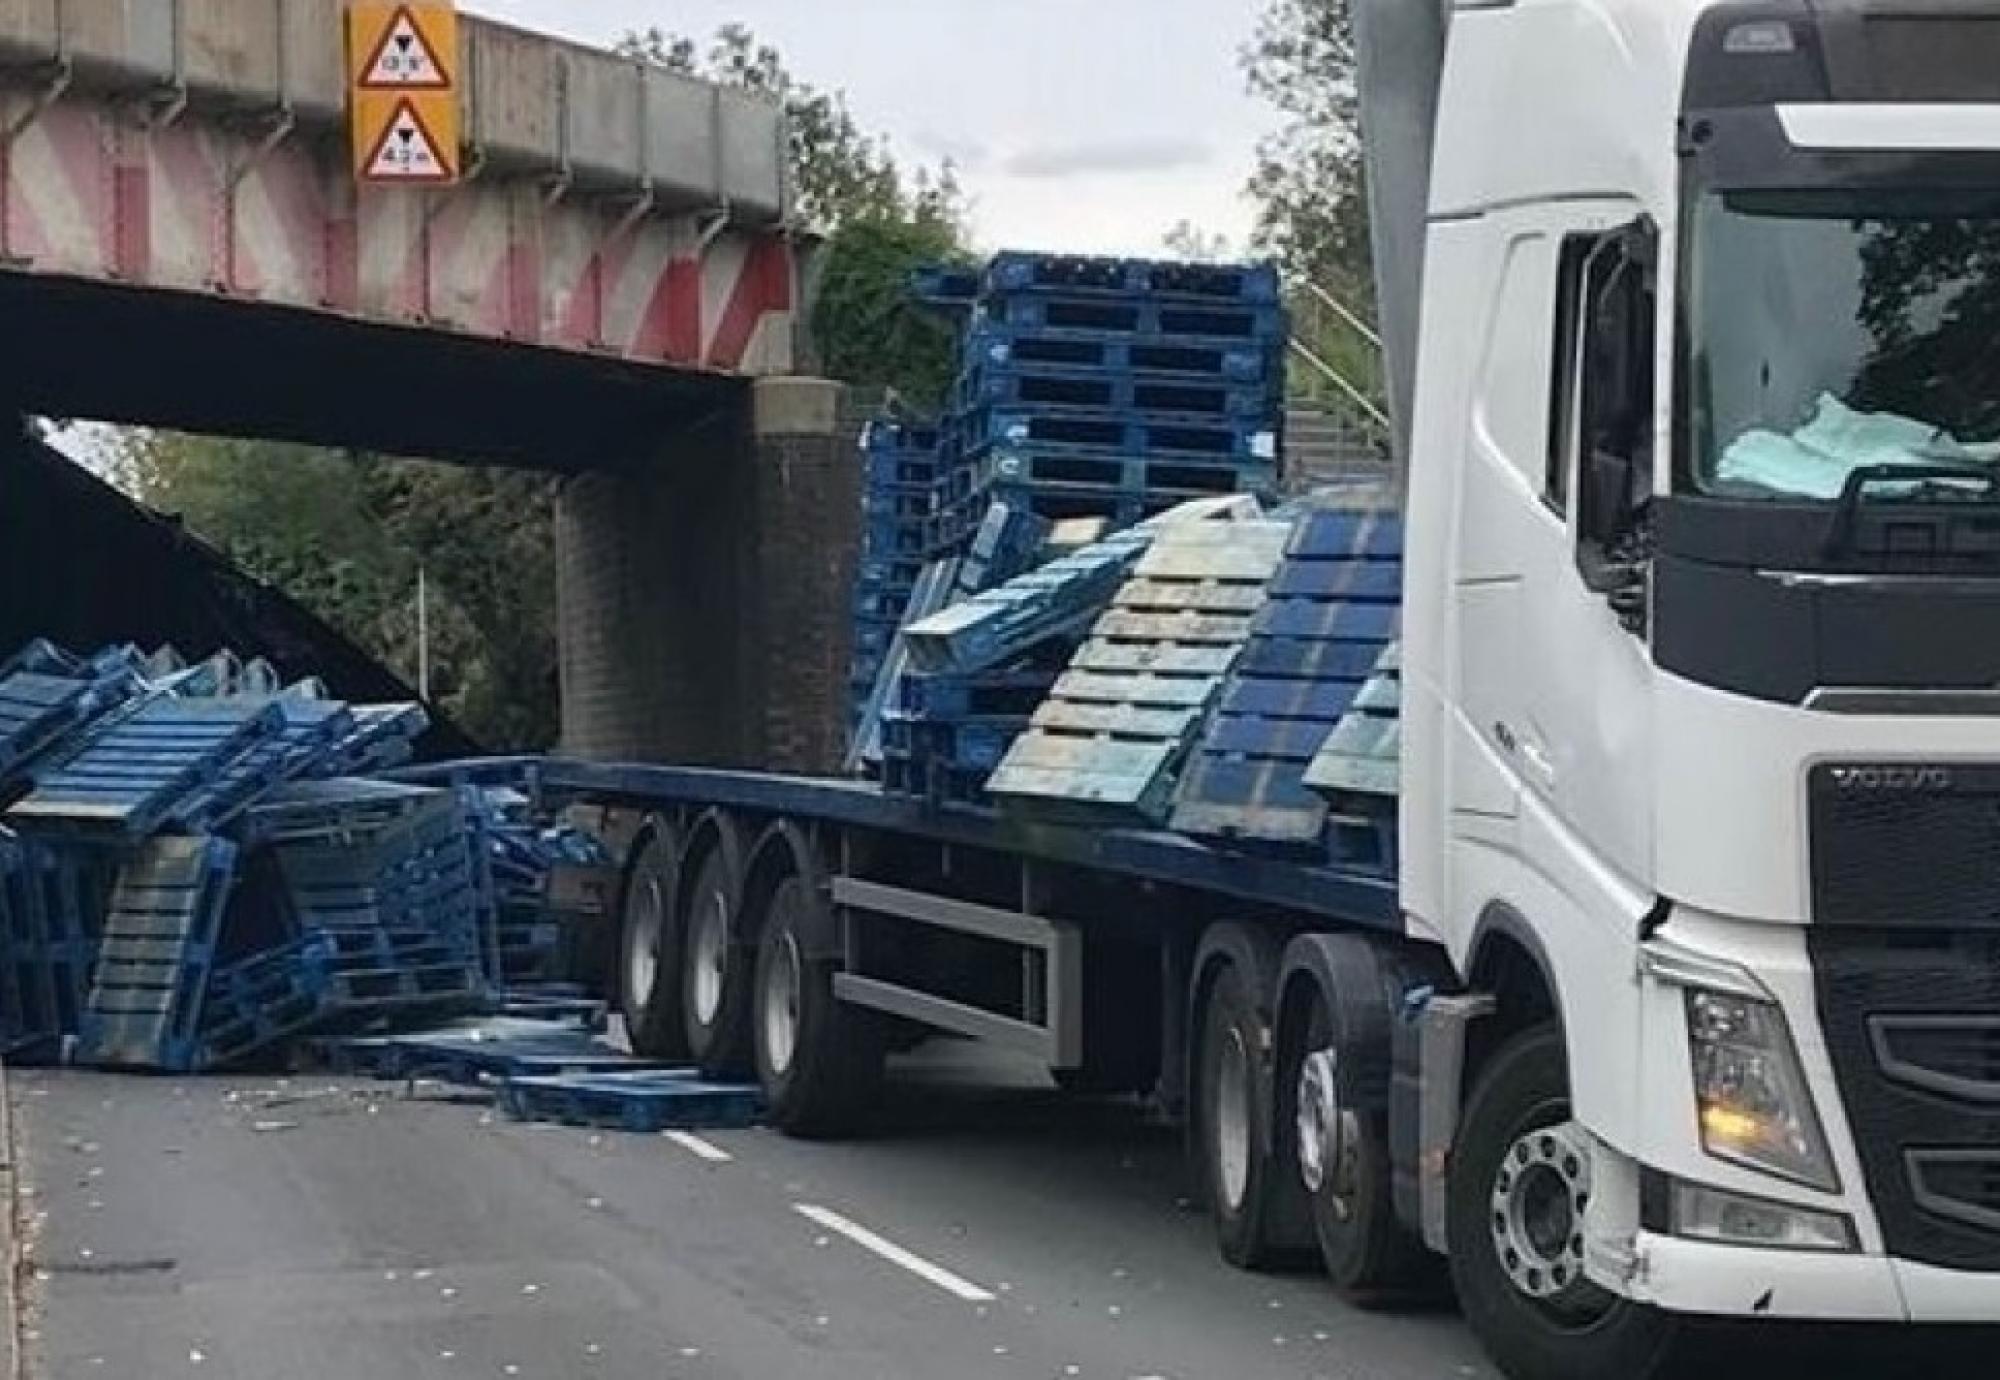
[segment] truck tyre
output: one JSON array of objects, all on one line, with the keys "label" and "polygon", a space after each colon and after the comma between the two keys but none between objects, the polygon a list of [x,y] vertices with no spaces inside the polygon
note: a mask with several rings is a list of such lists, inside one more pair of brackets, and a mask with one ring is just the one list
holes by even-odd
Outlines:
[{"label": "truck tyre", "polygon": [[793,873],[780,880],[770,894],[762,925],[756,967],[753,1025],[756,1072],[765,1094],[769,1122],[787,1134],[803,1138],[826,1138],[849,1132],[879,1090],[886,1056],[881,1028],[867,1013],[839,1003],[832,990],[836,961],[815,957],[809,922],[818,903],[807,881]]},{"label": "truck tyre", "polygon": [[681,1002],[681,948],[677,877],[677,839],[663,826],[641,836],[622,891],[616,987],[618,1003],[633,1051],[644,1058],[669,1062],[685,1060],[688,1055]]},{"label": "truck tyre", "polygon": [[689,1053],[704,1077],[720,1080],[741,1079],[751,1073],[750,1008],[753,951],[745,947],[742,927],[740,862],[733,835],[718,835],[702,851],[683,910],[682,1006]]},{"label": "truck tyre", "polygon": [[1504,1045],[1481,1072],[1461,1125],[1449,1170],[1448,1215],[1451,1272],[1467,1320],[1505,1373],[1517,1380],[1652,1380],[1670,1373],[1686,1327],[1679,1319],[1602,1290],[1582,1274],[1582,1211],[1589,1194],[1589,1150],[1572,1125],[1562,1032],[1550,1024],[1524,1032]]},{"label": "truck tyre", "polygon": [[[1386,1032],[1365,1028],[1382,1023],[1382,1012],[1353,1009],[1377,996],[1369,992],[1349,994],[1345,1004],[1314,982],[1303,1032],[1279,1069],[1279,1137],[1290,1136],[1285,1168],[1298,1174],[1309,1200],[1320,1253],[1333,1286],[1363,1305],[1434,1292],[1442,1285],[1443,1262],[1428,1252],[1397,1219],[1394,1206],[1387,1108]],[[1366,1048],[1378,1034],[1384,1043],[1379,1051]]]},{"label": "truck tyre", "polygon": [[1214,979],[1202,1015],[1197,1073],[1196,1130],[1197,1161],[1223,1257],[1243,1269],[1263,1269],[1275,1264],[1277,1255],[1265,1217],[1271,1195],[1272,1160],[1268,1154],[1270,1111],[1258,1067],[1262,1054],[1264,1025],[1242,975],[1234,964],[1224,966]]}]

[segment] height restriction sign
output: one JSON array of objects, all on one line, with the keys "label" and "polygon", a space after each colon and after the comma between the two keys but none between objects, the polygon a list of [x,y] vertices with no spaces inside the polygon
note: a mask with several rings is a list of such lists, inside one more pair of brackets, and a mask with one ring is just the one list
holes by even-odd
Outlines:
[{"label": "height restriction sign", "polygon": [[460,114],[458,17],[452,4],[429,0],[387,4],[386,0],[354,0],[349,4],[347,41],[355,175],[360,182],[393,185],[437,185],[457,182],[460,172]]}]

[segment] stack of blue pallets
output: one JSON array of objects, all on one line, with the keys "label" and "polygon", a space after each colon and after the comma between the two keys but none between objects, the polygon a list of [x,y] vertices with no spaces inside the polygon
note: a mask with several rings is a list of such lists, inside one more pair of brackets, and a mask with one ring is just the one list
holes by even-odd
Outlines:
[{"label": "stack of blue pallets", "polygon": [[1123,527],[1195,496],[1276,491],[1288,328],[1274,265],[1212,265],[1003,253],[986,268],[964,343],[961,373],[943,430],[945,464],[930,535],[931,551],[956,551],[981,522],[990,503],[1004,499],[1046,518],[1103,517]]},{"label": "stack of blue pallets", "polygon": [[508,791],[465,788],[478,833],[491,891],[492,933],[488,970],[491,977],[512,990],[532,990],[557,980],[569,959],[565,943],[572,921],[582,921],[556,893],[557,876],[562,868],[603,869],[613,861],[601,842],[582,830],[563,824],[545,827],[525,814],[526,799]]},{"label": "stack of blue pallets", "polygon": [[491,1000],[501,966],[491,869],[465,793],[333,778],[405,762],[429,720],[417,706],[351,706],[329,699],[314,681],[286,687],[269,665],[224,654],[191,666],[174,653],[114,648],[86,660],[39,642],[0,666],[0,801],[7,830],[0,830],[0,1052],[21,1060],[74,1059],[103,1066],[188,1071],[244,1059],[302,1034],[479,1009]]},{"label": "stack of blue pallets", "polygon": [[[1368,688],[1397,634],[1402,572],[1402,521],[1394,512],[1318,511],[1306,515],[1295,526],[1285,557],[1180,787],[1172,823],[1176,831],[1245,849],[1286,854],[1329,852],[1344,862],[1380,863],[1382,839],[1391,835],[1396,791],[1393,757],[1384,810],[1365,804],[1330,806],[1308,768],[1336,740],[1358,754],[1371,748]],[[1341,726],[1358,712],[1364,715],[1351,728]]]},{"label": "stack of blue pallets", "polygon": [[935,427],[885,416],[872,421],[864,430],[861,446],[863,469],[863,538],[853,606],[852,698],[858,718],[873,691],[926,562],[927,534],[939,481],[939,436]]},{"label": "stack of blue pallets", "polygon": [[33,838],[0,838],[0,1057],[29,1062],[60,1057],[65,1042],[76,1034],[90,991],[93,967],[103,927],[103,899],[108,886],[108,867],[96,853],[51,845]]},{"label": "stack of blue pallets", "polygon": [[974,593],[960,586],[961,601],[906,631],[907,663],[882,711],[883,781],[887,791],[940,804],[981,807],[990,803],[984,785],[1063,672],[1086,630],[1151,543],[1153,532],[1135,528]]},{"label": "stack of blue pallets", "polygon": [[[1015,647],[1020,661],[977,668],[914,665],[911,674],[935,678],[931,685],[907,685],[901,667],[882,668],[898,644],[910,590],[924,560],[957,562],[952,603],[995,588],[1061,553],[1051,546],[1053,524],[1097,524],[1097,536],[1123,531],[1193,500],[1275,493],[1289,326],[1274,265],[1212,265],[1003,253],[978,272],[950,266],[914,274],[910,290],[918,300],[963,314],[965,323],[958,380],[931,444],[929,486],[885,498],[873,486],[888,470],[871,455],[870,515],[854,620],[858,759],[876,768],[891,792],[968,803],[984,799],[976,787],[1019,733],[1033,689],[1054,684],[1048,662],[1076,649],[1076,642]],[[902,465],[895,479],[915,484],[918,469]],[[894,434],[870,434],[871,447],[887,446]]]}]

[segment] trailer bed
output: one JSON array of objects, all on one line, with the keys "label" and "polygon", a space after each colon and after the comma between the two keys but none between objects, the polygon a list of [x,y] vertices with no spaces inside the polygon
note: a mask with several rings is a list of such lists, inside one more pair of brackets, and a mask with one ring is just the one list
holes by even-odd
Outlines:
[{"label": "trailer bed", "polygon": [[741,771],[588,762],[564,758],[513,757],[443,763],[405,771],[404,779],[516,786],[552,804],[570,801],[641,808],[667,805],[723,808],[871,830],[1091,869],[1136,880],[1200,890],[1250,904],[1326,917],[1351,926],[1400,931],[1401,916],[1394,879],[1382,871],[1308,864],[1299,861],[1228,851],[1174,833],[1030,823],[976,810],[931,806],[919,800],[887,795],[871,783]]}]

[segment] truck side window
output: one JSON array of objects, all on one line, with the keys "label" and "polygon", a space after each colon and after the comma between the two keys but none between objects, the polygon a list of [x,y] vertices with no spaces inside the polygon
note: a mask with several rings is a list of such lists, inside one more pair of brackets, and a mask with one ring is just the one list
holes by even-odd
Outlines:
[{"label": "truck side window", "polygon": [[1563,246],[1558,273],[1556,346],[1553,363],[1551,426],[1545,499],[1558,513],[1568,511],[1573,472],[1581,485],[1579,527],[1588,535],[1604,535],[1602,529],[1642,501],[1650,480],[1655,313],[1655,297],[1647,264],[1635,252],[1652,233],[1649,227],[1570,237]]}]

